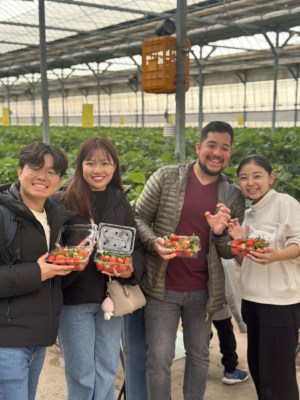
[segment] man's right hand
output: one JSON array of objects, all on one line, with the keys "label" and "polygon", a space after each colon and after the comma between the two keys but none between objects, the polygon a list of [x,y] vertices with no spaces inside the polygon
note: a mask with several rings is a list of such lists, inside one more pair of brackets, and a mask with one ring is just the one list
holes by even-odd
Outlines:
[{"label": "man's right hand", "polygon": [[172,259],[176,257],[176,251],[172,249],[166,248],[164,245],[165,239],[161,237],[158,237],[154,245],[154,251],[160,255],[160,257],[166,260],[168,260]]},{"label": "man's right hand", "polygon": [[41,280],[44,281],[52,278],[58,275],[63,276],[67,275],[68,274],[73,271],[74,267],[73,265],[60,265],[51,263],[51,264],[46,262],[46,258],[48,257],[48,253],[46,253],[37,260],[38,265],[39,264],[41,271]]}]

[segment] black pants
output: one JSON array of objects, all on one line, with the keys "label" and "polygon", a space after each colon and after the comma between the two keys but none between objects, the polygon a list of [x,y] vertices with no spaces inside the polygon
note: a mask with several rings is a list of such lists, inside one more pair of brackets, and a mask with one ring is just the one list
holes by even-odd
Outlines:
[{"label": "black pants", "polygon": [[249,369],[255,385],[259,400],[299,400],[299,393],[297,384],[295,360],[297,344],[298,344],[298,331],[300,320],[300,304],[282,306],[262,304],[242,300],[242,313],[243,319],[247,325],[247,329],[248,345],[247,354]]},{"label": "black pants", "polygon": [[238,364],[238,357],[236,351],[237,345],[231,320],[231,317],[223,320],[213,320],[213,323],[217,331],[218,336],[219,340],[220,350],[221,354],[223,355],[221,361],[224,368],[226,372],[233,372],[236,368]]}]

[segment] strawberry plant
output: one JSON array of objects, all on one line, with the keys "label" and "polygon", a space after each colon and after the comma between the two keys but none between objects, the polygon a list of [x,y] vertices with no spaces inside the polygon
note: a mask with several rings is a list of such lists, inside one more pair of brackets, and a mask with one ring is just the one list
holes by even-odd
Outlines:
[{"label": "strawberry plant", "polygon": [[[115,146],[120,158],[121,171],[131,204],[134,207],[144,185],[151,174],[163,165],[176,164],[180,163],[178,155],[174,155],[175,137],[163,137],[163,128],[104,128],[56,127],[52,126],[51,131],[51,141],[61,147],[68,154],[69,168],[64,180],[68,179],[73,173],[79,146],[86,138],[97,135],[107,137]],[[269,159],[276,173],[274,188],[280,192],[288,193],[300,201],[300,175],[299,164],[300,128],[279,128],[274,132],[266,128],[234,128],[234,142],[232,148],[232,155],[229,166],[223,172],[237,182],[236,169],[240,160],[246,156],[254,153],[262,155]],[[20,147],[37,140],[42,140],[42,132],[41,127],[33,126],[17,126],[0,127],[0,166],[1,172],[0,183],[5,183],[17,180],[17,160]],[[199,130],[195,128],[186,128],[185,132],[186,150],[186,162],[195,160],[195,143],[199,141]],[[138,173],[141,176],[136,179]]]}]

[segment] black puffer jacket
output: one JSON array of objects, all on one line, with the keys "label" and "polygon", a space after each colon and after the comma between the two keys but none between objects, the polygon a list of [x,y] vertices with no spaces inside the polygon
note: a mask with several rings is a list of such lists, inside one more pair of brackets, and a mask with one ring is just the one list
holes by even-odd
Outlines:
[{"label": "black puffer jacket", "polygon": [[[11,266],[4,264],[0,259],[0,347],[45,346],[49,346],[55,343],[58,329],[58,319],[62,304],[61,277],[56,277],[42,282],[40,268],[37,262],[38,258],[47,252],[47,246],[45,234],[42,226],[22,201],[19,194],[19,187],[17,183],[10,185],[2,185],[0,189],[0,203],[6,206],[21,219],[20,242],[20,262]],[[58,231],[67,216],[63,206],[47,200],[45,204],[45,208],[51,230],[50,243],[50,249],[52,249],[57,238]],[[3,216],[0,211],[0,255],[3,250],[4,240]]]},{"label": "black puffer jacket", "polygon": [[[106,291],[107,276],[96,270],[94,259],[94,251],[87,266],[83,272],[73,272],[63,278],[63,282],[64,304],[71,305],[89,303],[102,303],[105,297]],[[119,225],[131,227],[136,227],[133,213],[130,204],[127,199],[125,193],[113,187],[107,186],[108,195],[107,202],[100,222],[94,210],[94,220],[96,224],[103,223]],[[121,283],[136,284],[142,277],[145,267],[145,261],[144,250],[137,235],[132,253],[134,272],[133,278],[127,279],[118,279]],[[89,224],[90,222],[87,218],[74,216],[66,223],[70,225],[75,224]],[[59,196],[55,195],[55,199],[58,200]]]}]

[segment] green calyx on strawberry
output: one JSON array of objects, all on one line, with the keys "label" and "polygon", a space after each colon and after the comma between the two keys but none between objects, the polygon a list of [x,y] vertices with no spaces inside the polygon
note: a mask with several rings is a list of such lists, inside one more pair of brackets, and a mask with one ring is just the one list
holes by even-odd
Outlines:
[{"label": "green calyx on strawberry", "polygon": [[244,236],[240,238],[232,241],[228,243],[231,247],[231,250],[232,254],[237,255],[247,255],[250,251],[254,251],[258,253],[263,253],[265,248],[268,247],[269,243],[266,240],[259,236],[254,238],[246,236]]},{"label": "green calyx on strawberry", "polygon": [[107,252],[103,252],[98,254],[95,260],[96,264],[96,269],[99,271],[104,271],[111,272],[113,273],[115,269],[118,273],[120,273],[127,270],[131,267],[132,267],[132,257],[128,255],[118,255],[111,253]]},{"label": "green calyx on strawberry", "polygon": [[188,236],[189,235],[182,236],[175,234],[169,233],[171,234],[166,235],[165,238],[164,246],[169,249],[174,250],[178,256],[192,257],[196,256],[198,251],[200,250],[199,239],[198,237],[194,235]]},{"label": "green calyx on strawberry", "polygon": [[62,265],[73,265],[75,270],[83,270],[86,266],[88,261],[89,253],[84,247],[76,247],[72,248],[68,247],[61,248],[57,248],[51,251],[49,255],[46,260],[49,263],[57,264]]}]

